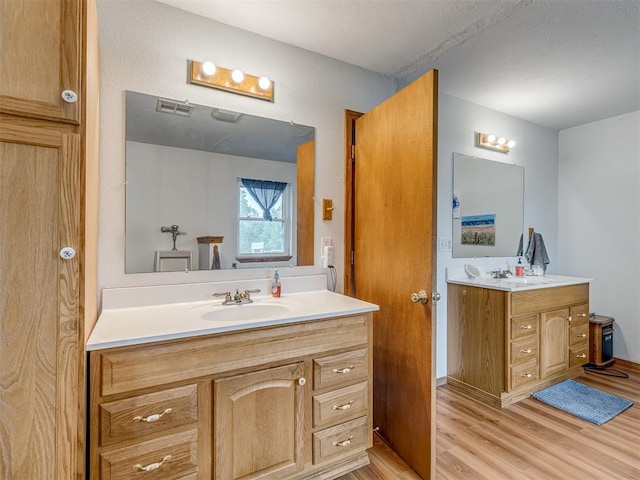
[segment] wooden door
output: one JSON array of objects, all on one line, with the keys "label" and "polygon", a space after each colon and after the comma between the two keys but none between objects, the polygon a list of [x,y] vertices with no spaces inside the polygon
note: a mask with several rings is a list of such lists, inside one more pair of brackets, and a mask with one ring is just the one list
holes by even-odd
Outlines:
[{"label": "wooden door", "polygon": [[[81,104],[80,92],[81,76],[80,72],[81,46],[82,0],[0,0],[0,111],[24,116],[57,120],[78,124],[80,120]],[[67,90],[74,92],[78,97],[77,101],[70,103],[63,100],[62,93]]]},{"label": "wooden door", "polygon": [[540,360],[541,364],[540,377],[545,378],[553,374],[566,370],[568,366],[568,325],[569,309],[565,308],[557,310],[541,313],[541,325]]},{"label": "wooden door", "polygon": [[[18,125],[0,115],[0,424],[0,478],[31,479],[69,479],[76,474],[78,431],[79,380],[78,323],[80,238],[79,234],[80,200],[79,135],[46,128],[37,122],[23,121]],[[58,255],[62,246],[71,246],[79,252],[74,258],[64,260]]]},{"label": "wooden door", "polygon": [[[354,280],[356,297],[380,305],[380,311],[374,313],[374,425],[388,444],[424,479],[434,477],[435,410],[434,333],[435,320],[430,297],[435,285],[433,241],[435,230],[437,111],[437,72],[432,70],[356,121],[354,232],[355,259]],[[428,304],[412,303],[411,295],[422,290],[428,294]]]},{"label": "wooden door", "polygon": [[301,470],[304,466],[305,416],[305,380],[305,363],[299,363],[248,374],[216,380],[214,386],[214,408],[215,480],[279,479]]}]

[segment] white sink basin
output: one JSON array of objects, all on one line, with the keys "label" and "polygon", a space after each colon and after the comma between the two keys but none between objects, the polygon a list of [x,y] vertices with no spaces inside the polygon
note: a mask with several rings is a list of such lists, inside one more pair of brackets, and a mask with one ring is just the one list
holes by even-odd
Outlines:
[{"label": "white sink basin", "polygon": [[289,306],[281,304],[260,302],[261,303],[254,303],[234,305],[212,305],[196,307],[190,311],[190,314],[195,314],[204,320],[216,322],[242,322],[272,319],[285,316],[293,310]]}]

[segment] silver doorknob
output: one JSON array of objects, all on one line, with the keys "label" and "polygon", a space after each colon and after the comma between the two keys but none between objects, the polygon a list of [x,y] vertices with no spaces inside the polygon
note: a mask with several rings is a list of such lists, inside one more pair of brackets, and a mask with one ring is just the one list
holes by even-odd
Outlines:
[{"label": "silver doorknob", "polygon": [[441,294],[438,292],[433,292],[432,295],[432,299],[433,303],[437,303],[441,298]]},{"label": "silver doorknob", "polygon": [[74,258],[76,254],[76,251],[71,247],[65,247],[60,250],[59,254],[62,259],[68,260]]},{"label": "silver doorknob", "polygon": [[411,298],[412,302],[416,303],[420,302],[420,303],[424,304],[428,303],[428,294],[423,290],[422,290],[417,293],[413,293],[411,294]]}]

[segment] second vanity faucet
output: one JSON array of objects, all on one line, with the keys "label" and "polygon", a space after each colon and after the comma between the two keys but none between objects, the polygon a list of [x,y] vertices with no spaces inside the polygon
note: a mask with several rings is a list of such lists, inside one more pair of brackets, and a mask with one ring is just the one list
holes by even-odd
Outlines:
[{"label": "second vanity faucet", "polygon": [[259,293],[260,289],[247,290],[240,292],[237,288],[235,294],[230,294],[232,293],[228,291],[224,292],[213,293],[213,296],[224,296],[225,298],[223,305],[238,305],[252,303],[253,301],[250,295],[253,293]]}]

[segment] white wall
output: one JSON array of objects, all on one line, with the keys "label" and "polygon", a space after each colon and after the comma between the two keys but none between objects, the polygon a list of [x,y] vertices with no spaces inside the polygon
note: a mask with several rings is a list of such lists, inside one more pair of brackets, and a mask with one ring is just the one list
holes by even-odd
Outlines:
[{"label": "white wall", "polygon": [[[452,238],[453,152],[501,162],[514,163],[524,167],[524,228],[533,227],[543,235],[550,260],[547,273],[569,273],[561,270],[558,254],[558,222],[557,213],[558,191],[558,132],[441,93],[439,97],[438,154],[438,202],[437,237],[442,238]],[[446,376],[447,315],[447,287],[445,275],[446,268],[467,263],[505,267],[509,262],[512,266],[517,262],[517,258],[452,258],[452,252],[437,252],[437,289],[441,294],[441,299],[437,306],[437,324],[436,377]],[[493,133],[515,140],[517,144],[508,155],[474,147],[474,132]]]},{"label": "white wall", "polygon": [[640,362],[640,240],[640,110],[632,113],[561,131],[559,147],[559,241],[560,265],[565,273],[593,278],[590,293],[590,310],[600,315],[614,317],[614,356],[635,362]]},{"label": "white wall", "polygon": [[[125,219],[125,191],[124,90],[131,90],[169,98],[188,99],[192,102],[316,127],[315,233],[316,243],[315,267],[298,267],[281,271],[283,276],[325,272],[320,267],[319,236],[333,237],[335,265],[341,265],[343,256],[344,178],[344,109],[366,112],[396,91],[396,82],[372,72],[206,19],[153,1],[143,0],[97,0],[101,56],[100,113],[100,187],[99,288],[105,287],[197,282],[270,277],[273,271],[268,269],[176,272],[125,275],[124,271]],[[213,61],[226,68],[239,68],[251,74],[267,75],[275,82],[275,102],[271,103],[186,83],[188,59]],[[322,197],[332,199],[335,208],[333,221],[322,221],[320,211]],[[343,272],[338,271],[340,292]]]}]

